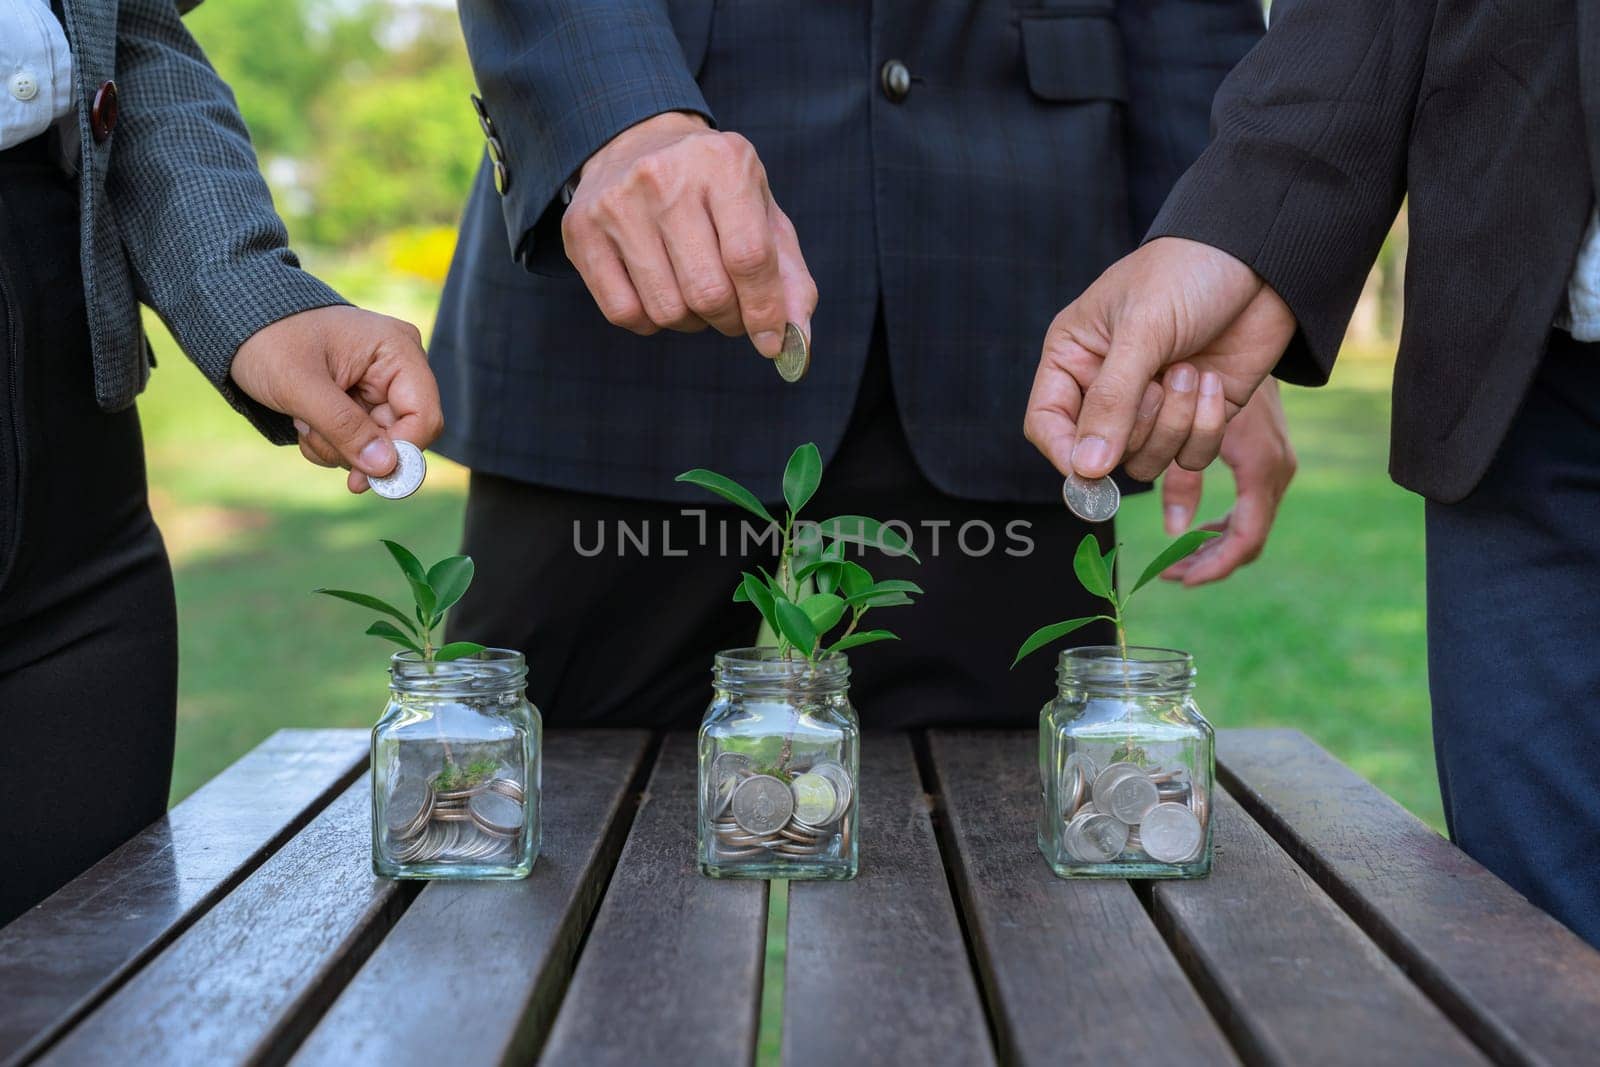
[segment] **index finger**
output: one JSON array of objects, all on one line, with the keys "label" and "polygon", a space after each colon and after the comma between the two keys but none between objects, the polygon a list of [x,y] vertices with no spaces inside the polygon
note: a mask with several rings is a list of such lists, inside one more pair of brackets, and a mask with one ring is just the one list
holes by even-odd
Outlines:
[{"label": "index finger", "polygon": [[740,315],[746,332],[759,352],[770,359],[779,355],[785,323],[785,299],[779,267],[777,243],[769,222],[767,197],[764,190],[754,193],[747,190],[731,195],[721,195],[714,191],[709,198],[709,208],[716,231],[724,266],[737,294]]},{"label": "index finger", "polygon": [[1163,363],[1150,338],[1143,331],[1123,323],[1113,336],[1104,363],[1085,393],[1078,422],[1078,443],[1073,452],[1072,465],[1080,476],[1091,478],[1105,477],[1124,459],[1141,398]]}]

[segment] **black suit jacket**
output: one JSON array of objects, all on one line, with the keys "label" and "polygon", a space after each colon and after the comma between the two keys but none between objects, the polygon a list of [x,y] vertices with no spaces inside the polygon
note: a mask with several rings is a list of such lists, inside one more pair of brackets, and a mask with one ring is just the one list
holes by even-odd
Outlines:
[{"label": "black suit jacket", "polygon": [[1391,473],[1399,483],[1438,501],[1459,501],[1479,482],[1510,425],[1543,355],[1594,201],[1590,115],[1600,115],[1600,16],[1591,0],[1277,0],[1268,34],[1221,87],[1214,110],[1215,138],[1173,192],[1150,233],[1195,239],[1226,250],[1252,266],[1290,304],[1301,329],[1276,372],[1291,383],[1320,384],[1327,379],[1368,270],[1403,198],[1409,197],[1410,248],[1405,281],[1405,316],[1395,377]]},{"label": "black suit jacket", "polygon": [[[771,492],[789,451],[809,439],[831,456],[852,410],[880,302],[899,412],[920,467],[938,487],[958,496],[1005,501],[1056,500],[1060,481],[1019,431],[1043,333],[1056,312],[1137,241],[1175,180],[1202,149],[1215,86],[1261,34],[1260,0],[715,0],[461,0],[461,20],[505,182],[498,195],[487,159],[469,204],[431,347],[448,418],[441,451],[477,469],[549,486],[653,499],[701,499],[672,476],[703,464]],[[626,126],[673,108],[698,112],[755,143],[778,201],[793,219],[820,292],[809,377],[790,387],[744,341],[709,334],[636,337],[606,323],[561,252],[558,191],[588,156]],[[903,101],[891,101],[879,82],[884,63],[899,59],[913,82]]]}]

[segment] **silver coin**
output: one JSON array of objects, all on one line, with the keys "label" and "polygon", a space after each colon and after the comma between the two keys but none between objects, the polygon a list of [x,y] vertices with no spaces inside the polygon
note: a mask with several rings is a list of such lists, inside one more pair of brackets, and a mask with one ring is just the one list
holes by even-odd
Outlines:
[{"label": "silver coin", "polygon": [[390,474],[380,477],[369,477],[369,482],[374,493],[387,499],[400,499],[410,496],[422,485],[426,475],[426,462],[421,450],[406,440],[395,439],[393,443],[398,459],[396,466]]},{"label": "silver coin", "polygon": [[1129,826],[1110,815],[1098,812],[1084,812],[1074,818],[1065,831],[1064,840],[1067,850],[1074,858],[1087,863],[1109,863],[1122,853],[1128,842]]},{"label": "silver coin", "polygon": [[1062,491],[1064,501],[1069,510],[1080,519],[1095,523],[1108,521],[1115,515],[1120,505],[1121,495],[1116,483],[1108,476],[1092,480],[1083,478],[1074,472],[1065,479]]},{"label": "silver coin", "polygon": [[787,823],[794,811],[794,797],[787,784],[775,777],[767,775],[754,775],[740,781],[733,794],[731,808],[735,821],[749,833],[764,835],[774,832]]},{"label": "silver coin", "polygon": [[809,341],[795,323],[786,323],[782,345],[780,352],[774,361],[779,375],[785,382],[794,383],[802,379],[808,371],[811,357]]},{"label": "silver coin", "polygon": [[521,783],[513,779],[505,777],[498,777],[488,782],[485,787],[489,791],[498,792],[520,802],[525,800],[526,793]]},{"label": "silver coin", "polygon": [[523,824],[524,808],[521,803],[498,792],[486,792],[473,798],[469,803],[470,817],[477,827],[487,832],[504,836],[519,832]]},{"label": "silver coin", "polygon": [[1206,790],[1196,781],[1191,788],[1188,802],[1190,809],[1203,826],[1207,823],[1209,808],[1209,802]]},{"label": "silver coin", "polygon": [[1199,849],[1203,838],[1203,829],[1199,819],[1186,805],[1175,803],[1161,803],[1152,808],[1144,817],[1140,825],[1140,834],[1144,850],[1152,859],[1165,863],[1180,863],[1192,858]]},{"label": "silver coin", "polygon": [[1098,770],[1094,761],[1086,752],[1071,752],[1064,760],[1063,766],[1067,784],[1062,791],[1067,798],[1065,814],[1069,818],[1081,808],[1088,796],[1090,787],[1098,775]]},{"label": "silver coin", "polygon": [[704,781],[705,810],[712,819],[719,818],[726,811],[734,790],[740,778],[740,772],[751,770],[753,762],[750,756],[736,752],[722,752],[711,762],[711,768]]},{"label": "silver coin", "polygon": [[795,801],[793,817],[803,823],[813,825],[825,823],[831,819],[836,811],[839,797],[837,789],[829,778],[811,771],[794,776],[789,785]]},{"label": "silver coin", "polygon": [[1095,806],[1100,812],[1107,813],[1130,825],[1137,825],[1144,815],[1159,802],[1157,786],[1136,766],[1126,763],[1114,763],[1101,772],[1093,784],[1092,791]]},{"label": "silver coin", "polygon": [[418,777],[402,776],[390,791],[385,809],[385,821],[391,838],[410,838],[421,832],[428,820],[434,801],[433,793],[425,781]]},{"label": "silver coin", "polygon": [[834,811],[823,822],[811,825],[818,826],[825,826],[841,818],[849,811],[854,799],[854,785],[852,776],[842,763],[831,759],[819,761],[812,766],[809,773],[817,774],[826,778],[833,784],[838,795],[838,802]]}]

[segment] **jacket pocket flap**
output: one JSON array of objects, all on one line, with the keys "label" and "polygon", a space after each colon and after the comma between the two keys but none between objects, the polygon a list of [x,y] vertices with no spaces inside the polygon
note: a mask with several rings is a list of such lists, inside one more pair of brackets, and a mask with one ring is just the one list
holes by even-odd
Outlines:
[{"label": "jacket pocket flap", "polygon": [[1122,42],[1118,27],[1111,18],[1092,14],[1071,14],[1045,17],[1025,15],[1020,21],[1024,61],[1030,89],[1039,97],[1053,101],[1085,101],[1104,100],[1126,102],[1128,94]]}]

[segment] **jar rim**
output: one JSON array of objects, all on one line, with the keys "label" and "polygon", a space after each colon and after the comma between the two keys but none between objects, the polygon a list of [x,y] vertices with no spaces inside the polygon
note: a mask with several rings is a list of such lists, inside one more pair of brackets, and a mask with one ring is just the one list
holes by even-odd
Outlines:
[{"label": "jar rim", "polygon": [[1191,654],[1180,650],[1148,646],[1084,646],[1064,650],[1059,654],[1057,668],[1058,684],[1063,687],[1071,686],[1095,689],[1136,690],[1146,692],[1185,692],[1192,689],[1196,672]]},{"label": "jar rim", "polygon": [[782,657],[773,645],[720,650],[714,657],[713,670],[715,683],[743,687],[754,686],[819,690],[842,689],[847,686],[850,672],[848,657],[843,652],[825,652],[812,662],[801,656]]},{"label": "jar rim", "polygon": [[1097,645],[1075,647],[1061,650],[1057,663],[1064,668],[1070,660],[1096,663],[1123,662],[1154,666],[1167,665],[1193,665],[1193,655],[1185,651],[1157,646],[1136,646]]},{"label": "jar rim", "polygon": [[446,692],[451,691],[489,692],[521,687],[527,676],[526,660],[521,652],[503,648],[487,648],[480,652],[448,661],[429,661],[413,650],[396,651],[390,658],[391,689],[404,691]]}]

